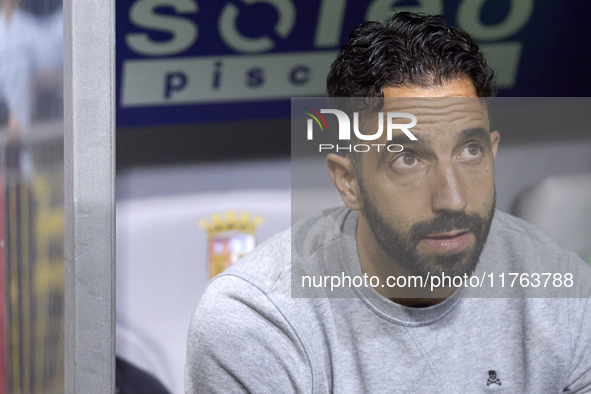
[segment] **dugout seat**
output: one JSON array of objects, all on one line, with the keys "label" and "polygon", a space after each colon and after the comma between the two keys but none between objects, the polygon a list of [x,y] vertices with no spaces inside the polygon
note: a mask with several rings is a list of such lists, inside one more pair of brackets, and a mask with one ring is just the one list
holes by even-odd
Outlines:
[{"label": "dugout seat", "polygon": [[591,174],[549,177],[520,194],[513,205],[512,213],[517,216],[543,229],[563,245],[579,254],[584,261],[589,261],[591,254]]}]

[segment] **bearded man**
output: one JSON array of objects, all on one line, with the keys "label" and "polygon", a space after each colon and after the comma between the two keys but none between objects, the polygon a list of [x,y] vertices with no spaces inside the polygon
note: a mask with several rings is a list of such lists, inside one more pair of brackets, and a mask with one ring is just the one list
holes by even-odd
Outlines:
[{"label": "bearded man", "polygon": [[[398,12],[386,26],[376,22],[364,22],[350,36],[333,63],[326,85],[333,108],[346,108],[346,98],[365,98],[366,108],[357,107],[360,128],[370,135],[383,119],[378,113],[414,114],[418,123],[412,128],[413,140],[400,130],[382,136],[373,147],[398,144],[403,150],[374,150],[327,155],[328,171],[346,206],[325,211],[299,222],[254,250],[211,282],[194,313],[189,335],[186,371],[186,392],[326,393],[447,392],[481,392],[494,389],[509,392],[588,392],[591,388],[591,308],[589,287],[559,286],[544,290],[546,297],[528,298],[526,293],[483,297],[452,281],[434,286],[415,285],[430,278],[485,276],[491,272],[500,287],[498,274],[536,269],[537,273],[567,272],[579,283],[591,283],[590,268],[574,253],[566,250],[539,229],[505,213],[495,211],[494,160],[500,140],[499,133],[490,129],[486,98],[497,94],[493,74],[476,44],[463,30],[446,25],[442,17]],[[326,278],[339,277],[339,291],[326,287]],[[375,283],[357,286],[352,278],[369,278]],[[401,286],[410,279],[416,280],[413,286]]]}]

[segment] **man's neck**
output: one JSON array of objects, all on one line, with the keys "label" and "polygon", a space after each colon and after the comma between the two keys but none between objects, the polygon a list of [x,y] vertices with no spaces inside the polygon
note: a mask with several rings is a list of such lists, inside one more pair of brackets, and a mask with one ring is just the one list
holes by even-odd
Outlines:
[{"label": "man's neck", "polygon": [[[427,282],[424,286],[407,285],[410,283],[414,284],[416,279],[409,279],[409,277],[416,278],[417,275],[405,270],[383,251],[376,240],[372,230],[364,214],[360,212],[358,216],[358,220],[356,236],[358,253],[362,271],[369,277],[375,276],[379,278],[380,285],[374,288],[378,293],[394,302],[405,306],[414,307],[426,307],[438,304],[453,294],[456,289],[455,287],[436,288],[432,292],[430,286]],[[406,287],[397,286],[399,277],[405,277]],[[396,277],[396,281],[392,279]]]}]

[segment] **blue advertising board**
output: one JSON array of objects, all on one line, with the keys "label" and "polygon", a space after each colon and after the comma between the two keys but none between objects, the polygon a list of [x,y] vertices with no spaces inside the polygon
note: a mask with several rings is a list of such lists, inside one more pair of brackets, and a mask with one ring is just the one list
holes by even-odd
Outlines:
[{"label": "blue advertising board", "polygon": [[326,76],[339,48],[346,40],[349,33],[364,20],[387,20],[394,11],[414,11],[444,15],[448,23],[461,27],[476,39],[496,72],[503,96],[587,96],[591,81],[587,70],[589,31],[585,18],[591,10],[591,4],[534,0],[218,0],[123,0],[117,2],[117,126],[181,124],[216,121],[290,117],[290,97],[321,96],[325,94]]}]

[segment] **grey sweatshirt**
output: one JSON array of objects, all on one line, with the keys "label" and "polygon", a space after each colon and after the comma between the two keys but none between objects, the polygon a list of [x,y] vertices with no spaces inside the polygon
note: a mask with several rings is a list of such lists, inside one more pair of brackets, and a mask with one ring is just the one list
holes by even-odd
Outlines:
[{"label": "grey sweatshirt", "polygon": [[[489,272],[526,272],[571,273],[578,286],[546,288],[546,292],[530,293],[522,289],[515,293],[499,293],[499,298],[486,297],[471,288],[460,288],[448,299],[432,307],[420,308],[405,307],[380,296],[372,287],[354,288],[344,292],[309,293],[295,291],[303,274],[342,270],[349,275],[363,275],[358,258],[355,234],[358,214],[343,208],[326,211],[300,222],[261,245],[223,273],[212,280],[196,307],[189,331],[185,383],[186,393],[330,393],[463,393],[486,392],[524,393],[591,392],[591,269],[575,254],[566,250],[541,231],[521,220],[501,212],[496,213],[487,244],[474,275]],[[533,294],[553,298],[524,298]]]}]

